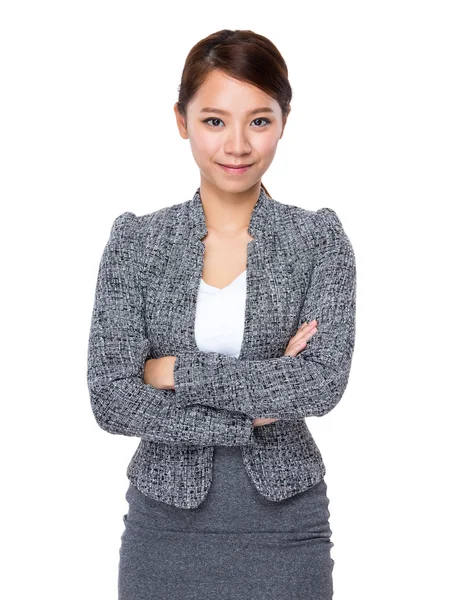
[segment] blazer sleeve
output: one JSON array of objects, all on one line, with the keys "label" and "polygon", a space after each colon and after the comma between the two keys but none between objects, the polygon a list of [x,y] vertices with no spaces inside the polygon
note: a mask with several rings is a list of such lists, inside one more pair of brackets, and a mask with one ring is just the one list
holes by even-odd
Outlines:
[{"label": "blazer sleeve", "polygon": [[353,248],[335,211],[329,208],[323,208],[316,211],[317,228],[314,254],[315,260],[308,289],[299,320],[298,328],[306,321],[318,320],[317,331],[310,339],[306,347],[294,357],[285,356],[263,360],[244,360],[214,352],[185,352],[178,354],[174,367],[177,405],[182,406],[192,403],[240,411],[252,417],[285,419],[289,420],[314,416],[323,416],[334,408],[340,400],[347,386],[352,360],[355,338],[356,286],[356,266]]},{"label": "blazer sleeve", "polygon": [[134,225],[137,221],[136,214],[126,211],[115,219],[99,265],[89,338],[87,360],[87,381],[92,411],[99,426],[109,433],[139,437],[150,441],[176,444],[206,446],[219,445],[234,446],[252,443],[254,430],[253,419],[243,414],[217,407],[197,406],[177,407],[175,401],[175,389],[163,390],[144,383],[143,378],[145,360],[149,357],[150,343],[145,333],[144,296],[138,272],[138,264],[135,248],[139,245],[134,236]]}]

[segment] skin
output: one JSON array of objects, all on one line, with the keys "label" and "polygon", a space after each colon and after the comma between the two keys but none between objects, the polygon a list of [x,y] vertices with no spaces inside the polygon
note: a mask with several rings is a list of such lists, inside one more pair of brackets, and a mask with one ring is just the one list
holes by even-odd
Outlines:
[{"label": "skin", "polygon": [[[175,103],[174,108],[177,126],[181,137],[189,140],[193,156],[200,171],[200,194],[202,198],[208,232],[203,241],[206,247],[202,279],[216,287],[224,287],[246,268],[247,245],[253,238],[247,233],[250,217],[261,187],[261,178],[271,164],[284,131],[286,120],[277,101],[253,85],[232,78],[218,69],[210,73],[187,108],[187,118],[180,114]],[[160,389],[174,389],[174,355],[146,360],[144,371],[144,382]],[[296,356],[305,347],[307,342],[316,331],[317,321],[302,325],[288,344],[284,355]],[[253,164],[244,175],[228,174],[218,164]],[[278,419],[256,419],[252,422],[255,426],[266,425]],[[203,112],[206,107],[227,111],[221,115],[215,111]],[[250,114],[253,110],[264,107],[269,110]]]}]

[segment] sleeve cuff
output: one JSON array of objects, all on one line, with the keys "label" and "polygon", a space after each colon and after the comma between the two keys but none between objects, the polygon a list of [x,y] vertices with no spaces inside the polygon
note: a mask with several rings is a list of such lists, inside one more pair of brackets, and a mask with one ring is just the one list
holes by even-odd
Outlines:
[{"label": "sleeve cuff", "polygon": [[204,353],[193,351],[183,352],[177,354],[174,366],[174,385],[176,406],[183,407],[193,404],[203,404],[203,393],[206,393],[208,382],[204,381],[203,372],[211,372],[214,365],[215,353]]}]

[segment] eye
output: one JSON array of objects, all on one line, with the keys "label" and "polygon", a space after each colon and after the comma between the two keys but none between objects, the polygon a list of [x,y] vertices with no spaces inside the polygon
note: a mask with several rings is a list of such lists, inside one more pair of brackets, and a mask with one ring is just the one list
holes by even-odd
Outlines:
[{"label": "eye", "polygon": [[[269,119],[260,117],[255,119],[251,122],[262,121],[266,122],[263,124],[265,125],[270,124],[271,122]],[[220,118],[212,117],[204,120],[202,121],[205,123],[209,123],[210,121],[214,121],[223,122]],[[215,128],[219,128],[214,125],[213,126]],[[257,128],[261,128],[263,127],[259,127]]]},{"label": "eye", "polygon": [[213,117],[214,118],[208,118],[202,121],[205,123],[208,123],[210,121],[218,121],[222,122],[221,119]]},{"label": "eye", "polygon": [[257,118],[253,121],[265,121],[265,125],[269,124],[271,121],[269,119],[260,117],[261,118]]}]

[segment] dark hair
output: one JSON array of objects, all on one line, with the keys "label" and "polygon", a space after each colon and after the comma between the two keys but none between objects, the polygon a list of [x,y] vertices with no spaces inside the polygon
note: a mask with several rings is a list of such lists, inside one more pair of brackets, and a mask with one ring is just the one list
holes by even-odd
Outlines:
[{"label": "dark hair", "polygon": [[[290,104],[292,97],[292,91],[288,78],[288,71],[286,63],[276,46],[268,38],[249,30],[231,30],[225,29],[214,33],[199,41],[190,51],[185,61],[180,84],[178,88],[179,94],[177,105],[180,114],[187,118],[187,106],[212,70],[220,70],[238,80],[253,84],[278,102],[280,106],[285,120],[290,111]],[[270,195],[265,186],[261,184],[267,194]]]}]

